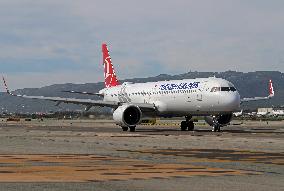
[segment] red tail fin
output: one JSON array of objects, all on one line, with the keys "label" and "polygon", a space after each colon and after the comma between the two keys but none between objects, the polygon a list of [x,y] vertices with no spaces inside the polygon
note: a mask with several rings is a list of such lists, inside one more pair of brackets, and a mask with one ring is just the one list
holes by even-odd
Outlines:
[{"label": "red tail fin", "polygon": [[119,85],[119,83],[116,76],[112,63],[111,58],[109,54],[109,52],[106,44],[102,44],[103,60],[104,68],[105,86],[107,88]]}]

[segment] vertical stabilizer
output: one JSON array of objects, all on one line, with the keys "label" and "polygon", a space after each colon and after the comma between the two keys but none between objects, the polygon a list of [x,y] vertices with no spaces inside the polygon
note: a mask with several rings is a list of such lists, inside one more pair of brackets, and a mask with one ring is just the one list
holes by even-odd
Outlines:
[{"label": "vertical stabilizer", "polygon": [[108,49],[106,44],[102,44],[103,62],[104,68],[105,86],[106,88],[113,87],[119,85],[119,83],[116,76],[115,72]]},{"label": "vertical stabilizer", "polygon": [[272,80],[270,80],[269,83],[269,96],[272,97],[274,96],[274,90]]},{"label": "vertical stabilizer", "polygon": [[3,81],[6,91],[6,92],[10,94],[10,91],[9,90],[5,79],[3,75],[2,77]]}]

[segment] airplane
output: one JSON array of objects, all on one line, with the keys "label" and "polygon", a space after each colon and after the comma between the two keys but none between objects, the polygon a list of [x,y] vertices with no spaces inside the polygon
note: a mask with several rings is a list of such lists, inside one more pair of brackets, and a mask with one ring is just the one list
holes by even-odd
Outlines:
[{"label": "airplane", "polygon": [[271,115],[276,117],[280,116],[284,116],[284,110],[273,110],[271,114]]},{"label": "airplane", "polygon": [[248,113],[247,114],[247,115],[253,117],[253,116],[257,116],[257,112],[250,112]]},{"label": "airplane", "polygon": [[238,117],[242,116],[243,114],[243,110],[239,111],[241,112],[233,112],[233,116]]},{"label": "airplane", "polygon": [[259,111],[261,112],[257,112],[256,115],[256,116],[260,117],[264,117],[265,116],[270,115],[270,112],[266,111]]},{"label": "airplane", "polygon": [[269,82],[269,96],[265,97],[248,98],[240,99],[240,95],[232,83],[224,79],[214,77],[177,80],[140,83],[125,82],[121,84],[117,78],[108,49],[106,44],[102,44],[103,64],[104,68],[105,88],[96,93],[72,91],[66,91],[64,92],[99,96],[104,98],[100,100],[54,97],[16,95],[9,91],[6,81],[3,76],[4,84],[6,88],[6,92],[10,95],[29,99],[46,100],[56,102],[56,107],[62,103],[67,103],[78,104],[86,106],[85,110],[88,111],[94,106],[109,107],[113,109],[113,118],[116,124],[121,126],[122,130],[134,132],[137,125],[141,123],[142,119],[161,117],[186,117],[181,123],[180,127],[182,131],[194,131],[194,122],[191,120],[192,116],[204,116],[205,121],[212,127],[214,132],[219,131],[223,127],[229,124],[232,119],[233,113],[240,110],[240,104],[244,102],[260,100],[266,100],[275,96],[271,79]]}]

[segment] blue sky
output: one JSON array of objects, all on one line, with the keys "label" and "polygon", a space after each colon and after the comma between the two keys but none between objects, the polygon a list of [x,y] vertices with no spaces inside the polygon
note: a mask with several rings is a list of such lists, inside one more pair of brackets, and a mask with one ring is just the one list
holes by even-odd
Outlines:
[{"label": "blue sky", "polygon": [[180,0],[173,1],[161,0],[150,0],[139,1],[131,0],[110,0],[106,1],[88,0],[73,1],[69,0],[0,0],[0,72],[6,76],[12,89],[24,87],[39,87],[50,84],[71,82],[76,83],[95,82],[103,80],[101,53],[100,47],[102,42],[108,42],[113,61],[119,78],[146,77],[163,73],[174,74],[192,71],[220,71],[235,70],[239,71],[272,70],[284,71],[284,1],[278,0]]}]

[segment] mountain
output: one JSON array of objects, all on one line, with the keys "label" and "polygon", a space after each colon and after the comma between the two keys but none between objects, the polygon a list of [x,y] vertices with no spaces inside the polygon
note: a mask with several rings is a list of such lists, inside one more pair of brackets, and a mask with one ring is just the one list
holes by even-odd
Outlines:
[{"label": "mountain", "polygon": [[[246,73],[233,71],[227,71],[225,72],[192,72],[176,75],[172,75],[162,74],[154,77],[144,78],[127,79],[122,81],[135,82],[148,82],[152,81],[175,80],[197,78],[217,77],[226,79],[234,84],[240,93],[241,97],[245,97],[268,96],[268,80],[272,78],[275,92],[275,97],[268,101],[262,101],[247,103],[241,106],[244,108],[252,108],[263,107],[280,106],[284,105],[284,73],[276,71],[259,71]],[[84,107],[71,104],[63,104],[57,107],[54,102],[34,100],[29,100],[10,96],[5,93],[0,93],[0,107],[3,112],[27,112],[31,113],[36,112],[63,111],[78,110],[82,110]],[[66,83],[68,84],[57,84],[40,88],[28,88],[16,90],[14,93],[28,95],[40,95],[47,96],[66,97],[81,98],[100,99],[95,96],[78,95],[61,92],[64,90],[71,90],[80,91],[97,92],[104,87],[104,83],[100,82],[98,83],[76,84]],[[104,109],[100,109],[98,110],[104,111]]]}]

